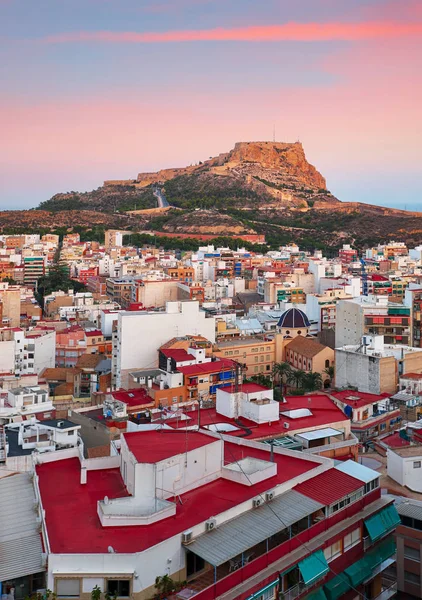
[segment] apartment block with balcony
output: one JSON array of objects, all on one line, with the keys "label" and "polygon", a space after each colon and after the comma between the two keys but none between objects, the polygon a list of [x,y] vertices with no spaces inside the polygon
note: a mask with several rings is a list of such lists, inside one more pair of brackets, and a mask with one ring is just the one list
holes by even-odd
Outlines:
[{"label": "apartment block with balcony", "polygon": [[[164,573],[172,579],[179,595],[199,600],[284,597],[289,600],[314,597],[336,600],[354,591],[370,600],[393,597],[396,587],[394,576],[395,554],[394,531],[399,519],[391,497],[381,495],[378,473],[358,466],[351,474],[335,465],[330,459],[274,448],[209,432],[174,432],[163,430],[126,433],[122,436],[120,454],[103,461],[103,469],[91,467],[88,461],[82,465],[76,456],[60,463],[39,461],[34,482],[36,493],[43,507],[43,538],[48,541],[47,586],[58,594],[88,600],[93,588],[136,600],[145,600],[155,594],[155,578]],[[50,493],[53,482],[56,490],[54,497]]]},{"label": "apartment block with balcony", "polygon": [[402,419],[399,406],[388,394],[380,394],[382,395],[358,392],[352,390],[332,391],[330,396],[334,401],[345,413],[351,420],[351,430],[361,443],[376,438],[380,435],[395,431],[401,424]]}]

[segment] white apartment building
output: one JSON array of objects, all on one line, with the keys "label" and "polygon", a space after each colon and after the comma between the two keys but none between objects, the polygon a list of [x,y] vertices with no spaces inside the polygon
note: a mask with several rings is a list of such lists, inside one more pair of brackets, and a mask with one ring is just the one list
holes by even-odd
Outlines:
[{"label": "white apartment building", "polygon": [[56,331],[44,331],[34,330],[26,332],[19,328],[0,330],[0,372],[5,373],[12,373],[18,375],[39,373],[46,368],[55,366],[56,336]]},{"label": "white apartment building", "polygon": [[113,335],[112,372],[112,385],[116,387],[126,387],[129,371],[157,366],[157,349],[173,337],[179,337],[187,335],[200,335],[215,343],[215,318],[200,310],[198,301],[187,301],[185,302],[167,302],[164,310],[131,312],[120,312],[117,321],[117,328]]}]

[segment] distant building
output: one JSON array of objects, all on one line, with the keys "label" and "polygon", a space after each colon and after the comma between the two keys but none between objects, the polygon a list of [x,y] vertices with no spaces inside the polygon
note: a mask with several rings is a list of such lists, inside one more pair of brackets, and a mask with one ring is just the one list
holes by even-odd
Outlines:
[{"label": "distant building", "polygon": [[397,548],[397,586],[400,594],[404,594],[406,598],[422,598],[422,579],[421,575],[422,549],[422,502],[411,498],[401,499],[397,505],[397,509],[401,522],[397,527],[395,535]]}]

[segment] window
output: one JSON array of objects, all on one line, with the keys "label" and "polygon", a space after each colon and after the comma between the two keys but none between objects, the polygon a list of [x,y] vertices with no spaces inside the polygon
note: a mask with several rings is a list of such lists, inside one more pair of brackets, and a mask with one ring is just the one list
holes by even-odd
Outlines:
[{"label": "window", "polygon": [[405,570],[404,573],[404,579],[406,582],[419,585],[420,583],[420,576],[418,575]]},{"label": "window", "polygon": [[365,494],[379,487],[379,480],[378,478],[365,484],[364,491]]},{"label": "window", "polygon": [[71,431],[68,431],[67,435],[70,436],[72,436],[74,434],[74,430],[69,430]]},{"label": "window", "polygon": [[379,427],[380,431],[384,431],[386,429],[386,425],[385,423],[381,423]]},{"label": "window", "polygon": [[341,555],[342,551],[341,550],[341,539],[340,539],[330,546],[324,549],[324,555],[328,563],[329,562],[334,559]]},{"label": "window", "polygon": [[415,469],[417,468],[421,468],[421,461],[414,461],[413,464],[413,468]]},{"label": "window", "polygon": [[359,544],[361,540],[361,531],[359,527],[348,534],[344,537],[344,551],[345,551]]},{"label": "window", "polygon": [[70,579],[56,579],[56,589],[58,598],[78,598],[80,595],[80,580],[76,578]]},{"label": "window", "polygon": [[116,580],[112,579],[107,581],[107,592],[110,596],[123,597],[130,597],[130,580]]},{"label": "window", "polygon": [[254,372],[257,373],[258,372],[258,368],[256,365],[254,368]]},{"label": "window", "polygon": [[417,548],[413,548],[405,545],[404,548],[404,557],[415,561],[420,562],[420,550]]}]

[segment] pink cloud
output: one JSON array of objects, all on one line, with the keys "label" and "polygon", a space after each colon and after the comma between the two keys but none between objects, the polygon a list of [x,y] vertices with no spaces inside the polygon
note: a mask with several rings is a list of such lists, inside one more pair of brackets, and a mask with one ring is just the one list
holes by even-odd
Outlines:
[{"label": "pink cloud", "polygon": [[395,22],[391,21],[381,22],[370,21],[357,23],[288,23],[281,25],[255,26],[226,29],[221,27],[207,30],[186,30],[162,32],[146,32],[142,33],[130,32],[96,31],[92,32],[84,31],[58,34],[45,37],[42,42],[49,43],[90,42],[123,43],[156,43],[210,41],[242,41],[251,42],[274,41],[355,41],[371,39],[392,39],[396,38],[422,35],[422,22]]}]

